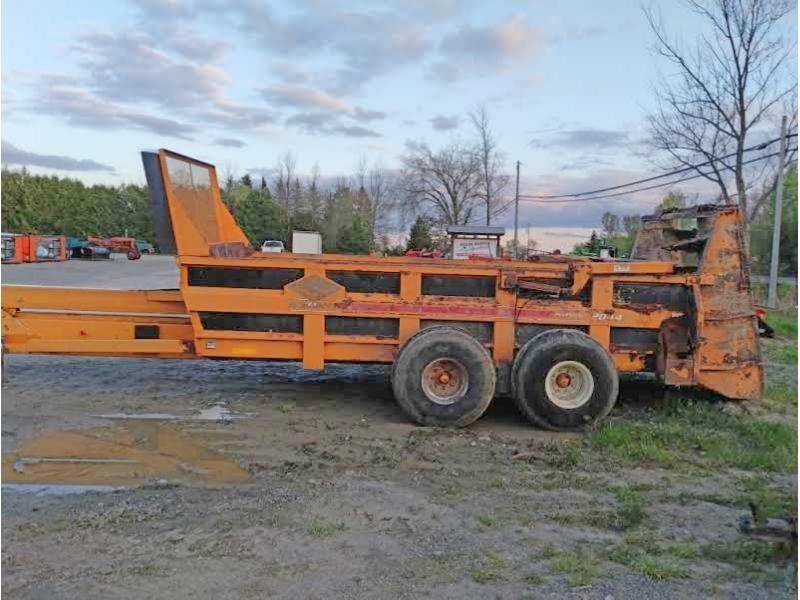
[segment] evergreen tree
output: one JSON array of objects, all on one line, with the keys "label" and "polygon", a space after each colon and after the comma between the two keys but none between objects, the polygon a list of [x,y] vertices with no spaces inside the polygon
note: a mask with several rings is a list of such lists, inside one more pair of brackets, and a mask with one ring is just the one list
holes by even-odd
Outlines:
[{"label": "evergreen tree", "polygon": [[434,245],[432,237],[432,227],[429,219],[421,215],[417,218],[410,231],[407,246],[407,250],[420,250],[431,249]]},{"label": "evergreen tree", "polygon": [[285,230],[282,225],[282,209],[270,198],[259,191],[249,190],[241,186],[243,194],[238,204],[238,210],[237,219],[240,226],[253,246],[257,248],[266,240],[280,240],[287,244],[289,240],[285,239]]},{"label": "evergreen tree", "polygon": [[337,252],[348,254],[368,254],[371,248],[372,238],[367,224],[359,213],[354,213],[352,217],[350,224],[339,233],[337,247]]}]

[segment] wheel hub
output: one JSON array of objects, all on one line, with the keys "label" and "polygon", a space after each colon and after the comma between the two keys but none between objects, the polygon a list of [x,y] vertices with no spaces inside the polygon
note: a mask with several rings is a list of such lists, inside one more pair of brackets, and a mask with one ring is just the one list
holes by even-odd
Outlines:
[{"label": "wheel hub", "polygon": [[461,399],[465,394],[468,388],[469,376],[467,370],[458,360],[450,358],[440,358],[432,361],[426,366],[421,375],[421,385],[425,394],[432,402],[443,405],[450,405]]},{"label": "wheel hub", "polygon": [[565,372],[560,372],[556,377],[556,384],[561,388],[565,388],[569,386],[572,380],[569,374]]},{"label": "wheel hub", "polygon": [[545,391],[549,400],[559,407],[566,409],[576,409],[587,403],[591,398],[594,391],[594,379],[588,367],[582,363],[575,361],[562,361],[552,366],[545,377]]}]

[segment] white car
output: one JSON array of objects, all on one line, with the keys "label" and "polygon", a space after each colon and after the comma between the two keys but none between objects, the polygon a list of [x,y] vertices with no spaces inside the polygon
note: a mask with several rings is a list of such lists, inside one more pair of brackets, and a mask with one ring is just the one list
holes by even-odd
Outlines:
[{"label": "white car", "polygon": [[267,240],[263,242],[261,247],[261,251],[265,253],[279,253],[284,252],[284,246],[283,242],[279,241],[271,240]]}]

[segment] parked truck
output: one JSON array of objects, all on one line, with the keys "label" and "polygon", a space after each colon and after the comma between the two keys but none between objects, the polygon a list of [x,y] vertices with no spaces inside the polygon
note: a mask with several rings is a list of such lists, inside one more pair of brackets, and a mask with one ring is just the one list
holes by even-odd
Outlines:
[{"label": "parked truck", "polygon": [[702,206],[668,212],[644,221],[632,260],[543,255],[530,262],[280,253],[268,254],[255,251],[221,200],[214,166],[167,150],[142,153],[160,250],[175,253],[180,274],[179,289],[138,291],[92,290],[5,285],[2,289],[2,342],[5,352],[109,356],[300,361],[305,369],[323,369],[327,361],[391,364],[391,383],[396,399],[407,415],[422,425],[465,426],[481,417],[496,396],[511,396],[523,414],[535,425],[556,429],[579,429],[607,415],[617,400],[619,373],[649,372],[670,386],[706,388],[731,399],[754,399],[762,394],[763,378],[756,319],[743,252],[741,217],[736,206]]}]

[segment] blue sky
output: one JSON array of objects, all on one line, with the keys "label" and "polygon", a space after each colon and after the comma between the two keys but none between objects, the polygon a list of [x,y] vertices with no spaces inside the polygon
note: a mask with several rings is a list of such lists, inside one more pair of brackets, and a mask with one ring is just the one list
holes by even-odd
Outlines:
[{"label": "blue sky", "polygon": [[[642,156],[646,116],[653,103],[652,85],[662,65],[650,50],[651,38],[639,1],[501,2],[462,2],[455,0],[332,3],[321,1],[274,2],[209,0],[31,1],[2,3],[2,118],[3,162],[22,161],[35,170],[65,174],[91,182],[143,181],[138,150],[165,147],[235,169],[238,174],[272,167],[279,156],[289,150],[297,157],[299,172],[308,172],[316,162],[327,176],[351,174],[360,155],[394,169],[409,140],[424,140],[434,147],[472,134],[465,116],[480,103],[486,104],[511,173],[515,159],[523,162],[522,192],[569,192],[626,181],[652,173],[655,167]],[[522,208],[522,223],[583,227],[597,225],[602,207],[548,207],[551,223],[544,223],[543,209],[529,204]],[[656,2],[667,24],[691,39],[701,25],[679,2]],[[657,196],[647,194],[609,203],[619,213],[650,209]],[[714,188],[700,184],[690,189],[703,193]]]}]

